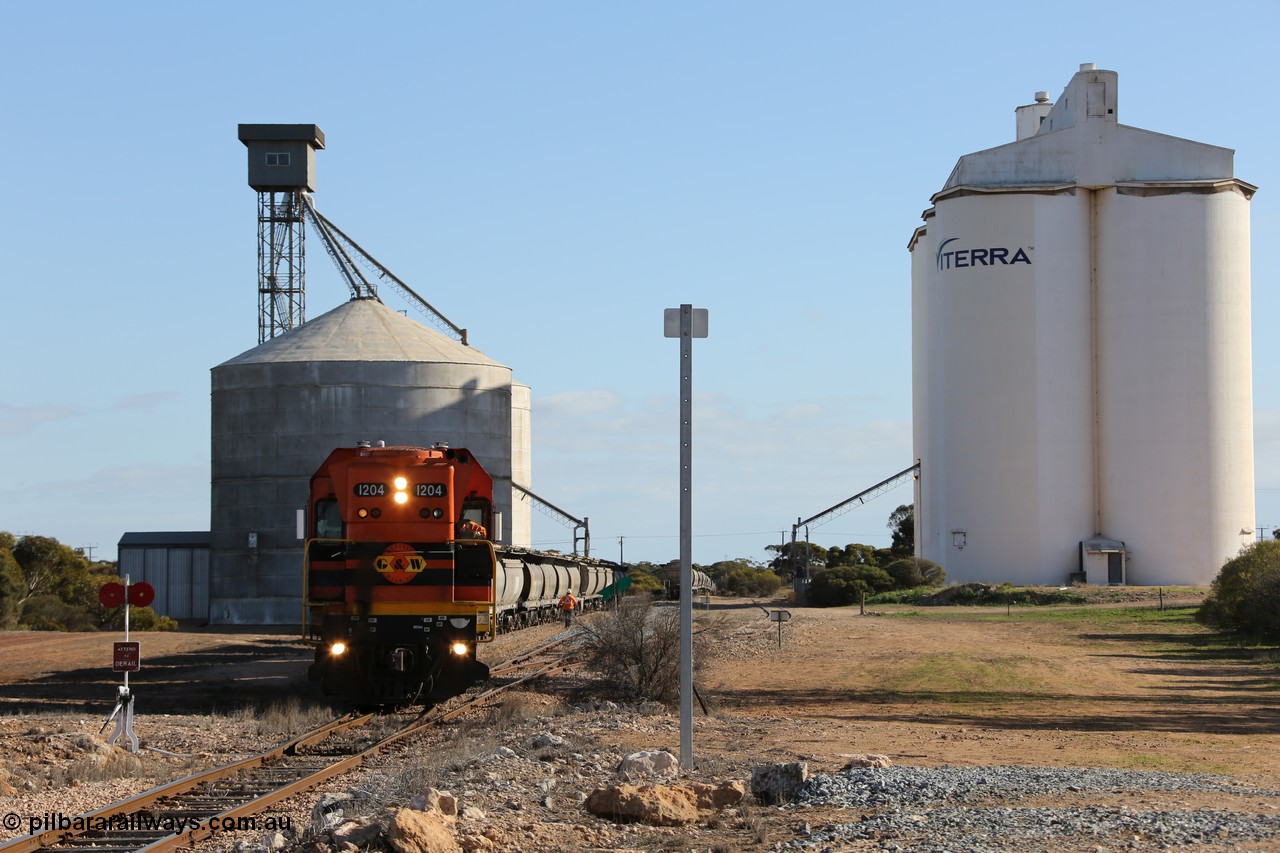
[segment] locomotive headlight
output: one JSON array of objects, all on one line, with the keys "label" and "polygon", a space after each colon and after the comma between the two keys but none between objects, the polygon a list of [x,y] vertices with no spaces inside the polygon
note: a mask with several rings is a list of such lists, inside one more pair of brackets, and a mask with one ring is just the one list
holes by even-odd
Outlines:
[{"label": "locomotive headlight", "polygon": [[402,491],[397,491],[394,495],[394,501],[398,504],[404,505],[408,500],[408,496],[406,492]]},{"label": "locomotive headlight", "polygon": [[451,652],[457,656],[463,656],[467,655],[469,649],[466,643],[460,642],[456,642],[451,645]]},{"label": "locomotive headlight", "polygon": [[330,648],[330,653],[335,656],[339,656],[345,653],[347,647],[345,643],[339,641],[333,643]]},{"label": "locomotive headlight", "polygon": [[394,477],[393,483],[396,490],[404,491],[407,486],[407,479],[402,476]]}]

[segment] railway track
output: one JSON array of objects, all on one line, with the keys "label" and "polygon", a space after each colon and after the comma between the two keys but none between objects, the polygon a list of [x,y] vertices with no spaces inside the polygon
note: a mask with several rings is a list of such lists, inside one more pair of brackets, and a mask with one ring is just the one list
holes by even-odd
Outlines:
[{"label": "railway track", "polygon": [[284,800],[358,767],[368,758],[393,745],[471,710],[517,685],[579,665],[564,654],[564,637],[491,667],[491,681],[499,682],[448,710],[433,707],[370,746],[349,736],[379,716],[373,713],[347,714],[265,752],[171,782],[72,819],[49,815],[50,826],[0,845],[0,853],[33,853],[37,851],[93,851],[97,853],[154,853],[190,848],[218,832],[250,828],[249,818]]}]

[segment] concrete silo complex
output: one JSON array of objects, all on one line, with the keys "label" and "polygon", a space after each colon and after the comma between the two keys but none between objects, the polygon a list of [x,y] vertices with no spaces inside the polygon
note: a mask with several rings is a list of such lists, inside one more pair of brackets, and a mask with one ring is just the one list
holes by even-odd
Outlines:
[{"label": "concrete silo complex", "polygon": [[1250,301],[1249,202],[1256,188],[1233,177],[1233,151],[1118,124],[1117,74],[1084,65],[1054,104],[1044,94],[1016,111],[1017,141],[961,157],[912,239],[914,447],[921,469],[916,488],[917,553],[944,566],[950,580],[1053,584],[1084,578],[1090,583],[1208,584],[1223,562],[1253,540],[1254,504]]},{"label": "concrete silo complex", "polygon": [[495,510],[502,512],[503,531],[492,531],[496,543],[527,545],[531,534],[529,502],[511,500],[511,479],[528,484],[531,464],[529,388],[512,381],[511,369],[402,315],[374,299],[355,299],[212,369],[212,496],[210,620],[222,624],[282,624],[300,619],[302,559],[296,512],[306,505],[309,477],[332,449],[365,440],[421,446],[443,441],[475,452],[495,479]]},{"label": "concrete silo complex", "polygon": [[[495,544],[528,546],[531,535],[530,500],[513,500],[513,481],[527,489],[531,481],[531,389],[512,380],[512,371],[467,344],[466,330],[451,323],[314,207],[315,153],[325,147],[324,134],[314,124],[241,124],[237,135],[247,148],[249,185],[258,193],[259,345],[212,369],[211,512],[208,619],[215,624],[284,624],[300,622],[302,603],[302,526],[299,514],[306,504],[310,477],[333,449],[364,441],[427,447],[442,442],[474,451],[494,479],[495,526],[489,533]],[[307,322],[305,307],[305,236],[310,224],[354,296],[349,302]],[[438,332],[383,305],[378,295],[378,284],[391,286],[442,329]]]}]

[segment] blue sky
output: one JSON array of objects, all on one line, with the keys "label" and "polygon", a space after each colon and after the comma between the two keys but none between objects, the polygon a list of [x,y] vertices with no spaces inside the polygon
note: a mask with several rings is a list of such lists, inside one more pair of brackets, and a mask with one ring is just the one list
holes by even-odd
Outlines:
[{"label": "blue sky", "polygon": [[[710,310],[710,337],[695,344],[694,559],[761,558],[799,516],[809,516],[911,464],[909,235],[960,155],[1014,139],[1014,109],[1043,88],[1055,99],[1082,61],[1119,72],[1121,123],[1236,149],[1236,176],[1262,187],[1253,202],[1254,371],[1258,525],[1280,525],[1280,391],[1276,379],[1277,256],[1275,62],[1258,44],[1280,31],[1274,3],[1115,3],[1104,14],[1010,3],[876,5],[846,2],[215,4],[61,2],[0,5],[3,265],[0,530],[53,536],[111,559],[123,531],[209,529],[209,369],[257,344],[256,211],[237,123],[318,123],[329,146],[317,155],[317,207],[470,334],[473,343],[534,389],[534,490],[590,521],[597,553],[660,561],[678,557],[677,342],[662,337],[662,309],[688,303]],[[888,544],[887,515],[912,495],[906,486],[813,531],[819,544]],[[313,241],[306,311],[313,318],[346,300],[345,287]],[[569,531],[536,514],[535,545],[565,548]]]}]

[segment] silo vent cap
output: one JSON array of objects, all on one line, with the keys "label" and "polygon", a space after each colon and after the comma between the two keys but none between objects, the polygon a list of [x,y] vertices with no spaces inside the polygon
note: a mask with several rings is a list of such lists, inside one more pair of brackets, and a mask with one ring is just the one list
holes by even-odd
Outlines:
[{"label": "silo vent cap", "polygon": [[1041,104],[1049,102],[1049,93],[1046,91],[1037,91],[1034,96],[1036,102]]},{"label": "silo vent cap", "polygon": [[1088,71],[1092,71],[1096,70],[1096,63],[1088,62],[1090,63],[1081,63],[1079,69],[1082,72]]}]

